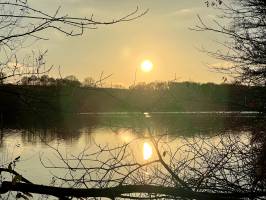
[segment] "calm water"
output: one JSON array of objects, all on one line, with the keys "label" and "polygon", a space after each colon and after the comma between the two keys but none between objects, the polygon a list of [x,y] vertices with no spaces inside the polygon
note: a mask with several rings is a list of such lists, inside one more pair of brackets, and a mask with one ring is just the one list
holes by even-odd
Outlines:
[{"label": "calm water", "polygon": [[[150,133],[156,136],[165,134],[170,138],[186,138],[199,137],[214,138],[218,135],[240,135],[253,134],[254,128],[258,123],[257,113],[248,112],[240,113],[236,112],[232,113],[228,112],[203,112],[199,113],[195,112],[185,112],[179,113],[173,112],[171,113],[82,113],[78,115],[66,117],[58,121],[50,121],[43,123],[40,121],[23,124],[11,124],[1,129],[0,154],[1,164],[8,163],[18,156],[21,156],[21,161],[17,163],[16,169],[34,183],[43,184],[49,184],[53,173],[60,173],[60,171],[48,169],[44,167],[40,160],[42,160],[44,164],[49,165],[52,163],[61,165],[59,160],[55,151],[51,147],[57,148],[65,156],[76,155],[87,147],[89,152],[93,152],[97,144],[98,145],[114,147],[130,141],[136,138],[146,136]],[[152,156],[149,147],[145,147],[146,139],[140,139],[138,143],[133,147],[132,152],[138,160],[144,160],[145,156]]]}]

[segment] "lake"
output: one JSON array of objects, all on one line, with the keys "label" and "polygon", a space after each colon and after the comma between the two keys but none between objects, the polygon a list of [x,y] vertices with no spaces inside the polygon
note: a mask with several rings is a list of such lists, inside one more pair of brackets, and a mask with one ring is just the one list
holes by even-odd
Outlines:
[{"label": "lake", "polygon": [[[65,170],[48,168],[54,166],[64,166],[59,156],[58,152],[66,159],[77,158],[80,153],[89,152],[91,157],[97,148],[114,148],[134,140],[138,141],[130,147],[131,153],[137,161],[143,163],[147,160],[155,159],[154,155],[155,153],[149,138],[150,134],[156,137],[164,137],[169,143],[170,148],[174,149],[181,144],[183,140],[199,139],[215,141],[219,137],[240,137],[244,136],[243,140],[252,138],[258,124],[264,127],[265,118],[258,113],[254,112],[174,112],[128,113],[82,113],[75,115],[66,116],[59,120],[50,119],[44,120],[29,120],[29,122],[20,124],[17,119],[16,123],[8,123],[1,129],[0,152],[1,165],[6,165],[20,155],[20,161],[16,163],[16,170],[28,179],[37,184],[51,184],[51,178],[55,175],[63,176]],[[108,155],[103,156],[106,160]]]}]

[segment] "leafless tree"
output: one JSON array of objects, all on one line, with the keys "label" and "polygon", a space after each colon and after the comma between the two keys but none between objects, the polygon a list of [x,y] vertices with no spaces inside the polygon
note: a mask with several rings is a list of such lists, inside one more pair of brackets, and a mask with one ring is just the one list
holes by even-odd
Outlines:
[{"label": "leafless tree", "polygon": [[199,31],[208,31],[220,34],[226,37],[225,41],[221,42],[222,48],[216,51],[212,51],[208,49],[204,51],[216,58],[225,61],[225,66],[217,67],[213,67],[217,70],[226,74],[233,75],[236,81],[245,84],[266,86],[266,16],[266,2],[263,0],[244,0],[228,1],[216,0],[214,1],[205,1],[207,7],[213,7],[223,13],[218,16],[216,20],[212,20],[214,25],[209,25],[202,17],[198,16],[199,24],[193,29]]},{"label": "leafless tree", "polygon": [[6,75],[0,77],[1,80],[5,80],[23,75],[46,74],[52,67],[45,68],[45,56],[47,51],[41,52],[34,52],[30,55],[20,55],[20,51],[24,48],[29,46],[37,40],[48,40],[44,33],[48,31],[53,30],[60,32],[68,36],[78,36],[83,34],[85,30],[91,29],[95,29],[100,26],[130,21],[140,17],[148,11],[141,12],[137,9],[125,16],[107,21],[96,20],[93,15],[84,17],[74,17],[67,15],[62,15],[60,11],[60,7],[53,13],[49,13],[44,10],[37,9],[31,6],[29,0],[4,0],[0,2],[0,73]]}]

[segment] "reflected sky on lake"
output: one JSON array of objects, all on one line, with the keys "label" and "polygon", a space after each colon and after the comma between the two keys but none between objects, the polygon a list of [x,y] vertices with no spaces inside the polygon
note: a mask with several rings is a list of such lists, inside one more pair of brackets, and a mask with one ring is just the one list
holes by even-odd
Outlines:
[{"label": "reflected sky on lake", "polygon": [[[21,156],[21,160],[17,165],[17,170],[22,173],[31,180],[35,180],[39,183],[45,184],[49,183],[51,176],[51,171],[46,169],[40,161],[42,159],[47,163],[54,162],[60,165],[60,160],[51,146],[59,150],[65,156],[77,155],[85,149],[91,154],[99,144],[102,147],[114,147],[137,140],[130,148],[129,155],[133,156],[140,162],[150,161],[156,158],[152,144],[147,138],[151,133],[155,136],[164,135],[166,139],[170,141],[174,138],[184,138],[203,137],[215,139],[216,135],[225,134],[251,134],[258,119],[249,114],[236,114],[232,115],[226,114],[158,114],[147,113],[143,115],[137,114],[118,114],[84,115],[78,117],[67,119],[59,124],[50,123],[45,126],[38,124],[29,124],[20,129],[13,129],[13,127],[1,129],[1,144],[0,148],[1,152],[0,158],[2,163],[7,163],[18,156]],[[170,145],[178,145],[176,142]],[[38,182],[35,178],[38,177]]]}]

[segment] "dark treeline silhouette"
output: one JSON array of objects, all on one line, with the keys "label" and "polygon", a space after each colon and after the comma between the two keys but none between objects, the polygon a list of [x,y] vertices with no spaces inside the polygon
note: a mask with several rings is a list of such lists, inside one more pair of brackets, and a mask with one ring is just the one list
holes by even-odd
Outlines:
[{"label": "dark treeline silhouette", "polygon": [[69,76],[63,79],[55,79],[45,75],[40,77],[35,76],[27,77],[22,77],[20,85],[2,84],[0,87],[1,100],[0,98],[0,112],[6,114],[10,113],[31,112],[34,108],[34,112],[38,112],[43,114],[48,113],[64,114],[69,113],[104,112],[126,112],[135,111],[139,112],[186,111],[265,111],[265,102],[266,96],[265,87],[227,84],[221,84],[207,83],[203,84],[191,82],[164,82],[140,83],[129,87],[129,89],[107,88],[98,88],[92,78],[88,79],[85,83],[81,83],[75,76]]},{"label": "dark treeline silhouette", "polygon": [[191,82],[154,82],[147,84],[139,84],[130,88],[140,95],[134,100],[136,104],[141,105],[148,110],[153,109],[158,111],[160,110],[173,111],[222,111],[257,110],[263,110],[264,106],[265,92],[265,88],[261,87],[250,87],[242,85],[224,84],[205,83],[203,84]]},{"label": "dark treeline silhouette", "polygon": [[64,78],[56,78],[50,77],[47,75],[38,76],[36,75],[33,75],[29,76],[25,76],[21,78],[20,83],[20,84],[25,86],[28,85],[48,86],[81,86],[81,83],[75,76],[71,75]]}]

